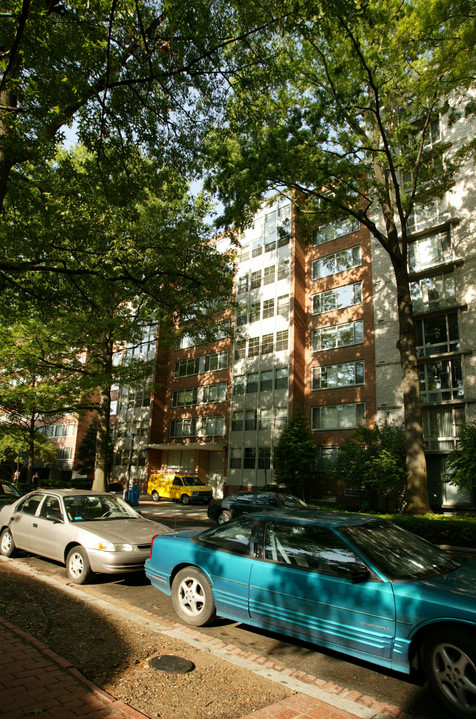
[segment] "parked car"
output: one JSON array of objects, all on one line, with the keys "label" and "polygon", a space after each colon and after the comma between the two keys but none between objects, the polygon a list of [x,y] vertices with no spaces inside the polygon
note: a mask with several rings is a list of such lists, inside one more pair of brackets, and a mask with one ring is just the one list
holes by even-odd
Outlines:
[{"label": "parked car", "polygon": [[0,554],[10,557],[19,549],[65,563],[69,579],[79,585],[89,581],[94,573],[118,573],[141,571],[149,554],[152,539],[157,533],[169,531],[165,526],[144,518],[117,495],[80,490],[66,490],[35,490],[0,510]]},{"label": "parked car", "polygon": [[11,482],[0,480],[0,508],[6,505],[13,503],[14,501],[22,496],[18,490]]},{"label": "parked car", "polygon": [[207,513],[209,518],[221,524],[228,522],[233,519],[244,514],[271,508],[275,509],[307,507],[306,503],[302,500],[289,493],[267,492],[250,492],[227,495],[224,499],[213,499],[209,505]]},{"label": "parked car", "polygon": [[266,509],[199,533],[192,529],[157,536],[153,541],[150,558],[145,562],[145,572],[154,587],[171,597],[176,614],[188,625],[201,626],[211,622],[216,615],[311,642],[384,667],[406,673],[422,669],[440,701],[458,717],[476,717],[476,561],[459,559],[428,542],[380,518],[312,510],[270,511]]},{"label": "parked car", "polygon": [[179,473],[157,473],[151,475],[148,482],[147,493],[151,495],[152,499],[157,502],[161,499],[171,499],[176,502],[181,502],[182,504],[199,503],[209,503],[212,497],[212,489],[203,483],[198,476]]}]

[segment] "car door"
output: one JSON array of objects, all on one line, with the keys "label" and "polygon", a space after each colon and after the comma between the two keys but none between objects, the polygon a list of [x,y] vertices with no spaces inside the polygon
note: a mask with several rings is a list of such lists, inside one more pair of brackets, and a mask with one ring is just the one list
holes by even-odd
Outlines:
[{"label": "car door", "polygon": [[32,536],[31,551],[44,556],[64,562],[65,533],[66,529],[63,512],[58,497],[51,495],[45,498],[41,506],[32,528]]},{"label": "car door", "polygon": [[32,546],[34,531],[37,521],[35,515],[44,495],[36,492],[26,496],[24,500],[18,505],[12,514],[8,523],[16,547],[29,551],[33,551]]},{"label": "car door", "polygon": [[203,541],[204,547],[196,553],[195,563],[207,571],[212,581],[214,598],[218,614],[233,619],[245,621],[249,621],[249,585],[251,569],[256,561],[254,554],[255,530],[258,523],[250,520],[245,516],[231,524],[225,524],[208,533]]},{"label": "car door", "polygon": [[368,571],[359,559],[337,534],[328,528],[291,522],[267,521],[264,539],[264,556],[252,568],[250,578],[250,618],[269,629],[278,630],[336,649],[348,650],[357,655],[364,653],[386,657],[390,655],[395,634],[395,603],[391,584]]}]

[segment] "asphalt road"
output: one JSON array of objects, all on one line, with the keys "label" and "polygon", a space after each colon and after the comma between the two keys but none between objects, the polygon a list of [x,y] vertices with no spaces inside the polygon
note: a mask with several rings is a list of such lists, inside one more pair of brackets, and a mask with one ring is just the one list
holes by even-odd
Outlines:
[{"label": "asphalt road", "polygon": [[[421,719],[448,719],[448,713],[439,705],[427,685],[419,685],[404,676],[378,669],[374,666],[354,659],[348,660],[341,654],[325,650],[318,650],[315,646],[251,627],[240,623],[217,619],[212,626],[199,628],[201,631],[248,651],[267,656],[285,666],[294,668],[361,693],[402,708],[405,712]],[[177,621],[170,599],[151,586],[143,573],[131,575],[97,577],[94,584],[94,592],[104,599],[108,597],[123,601],[156,614]],[[207,517],[205,507],[175,505],[169,502],[141,502],[139,509],[147,517],[159,521],[173,529],[215,526]],[[36,557],[25,555],[20,559],[38,570],[51,574],[66,581],[66,569],[61,565]]]}]

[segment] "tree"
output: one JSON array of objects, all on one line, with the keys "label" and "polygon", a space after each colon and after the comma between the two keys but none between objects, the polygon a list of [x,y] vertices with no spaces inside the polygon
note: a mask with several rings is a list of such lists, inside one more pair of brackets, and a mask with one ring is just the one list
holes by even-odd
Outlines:
[{"label": "tree", "polygon": [[448,456],[448,462],[450,473],[450,483],[455,485],[461,488],[470,490],[473,494],[473,499],[476,486],[476,421],[461,425],[459,429],[459,433],[457,445],[454,451]]},{"label": "tree", "polygon": [[[226,120],[210,139],[209,186],[215,188],[225,205],[224,221],[244,224],[247,211],[254,211],[269,190],[290,190],[298,203],[300,227],[311,227],[348,216],[366,226],[388,255],[396,285],[407,463],[407,512],[419,514],[429,510],[416,349],[416,334],[408,267],[410,224],[415,210],[438,200],[454,183],[458,168],[471,146],[449,156],[448,147],[433,137],[439,115],[445,113],[451,123],[464,114],[473,114],[475,104],[469,90],[474,79],[474,18],[469,2],[414,0],[372,0],[368,2],[324,3],[308,1],[282,5],[283,18],[276,32],[274,26],[236,48],[240,65],[248,67],[235,82]],[[272,13],[276,6],[270,1],[255,11]]]},{"label": "tree", "polygon": [[[77,410],[94,408],[97,413],[97,439],[94,490],[105,489],[110,410],[110,389],[115,384],[135,384],[148,381],[152,375],[152,365],[129,354],[121,361],[124,346],[139,346],[146,327],[173,324],[198,332],[214,324],[214,314],[230,306],[231,290],[230,254],[218,252],[209,241],[211,229],[204,224],[210,206],[202,195],[194,199],[190,194],[188,182],[176,171],[143,156],[139,148],[124,149],[119,158],[116,143],[112,141],[103,147],[102,171],[98,172],[97,155],[81,147],[59,151],[51,164],[32,168],[28,190],[17,198],[16,211],[9,216],[10,234],[23,238],[23,245],[40,254],[43,247],[54,248],[57,263],[66,265],[73,258],[77,265],[89,267],[89,271],[66,279],[62,274],[39,278],[37,272],[24,273],[23,292],[31,304],[19,303],[15,284],[4,289],[1,302],[7,324],[13,307],[19,316],[33,314],[34,322],[18,330],[21,335],[34,337],[28,345],[31,357],[55,380],[50,386],[58,388],[59,378],[66,374],[74,379],[77,396],[69,404]],[[33,382],[29,386],[40,412],[46,412]],[[35,321],[43,335],[42,344],[36,341]],[[90,271],[95,266],[101,266],[101,272]],[[6,341],[5,353],[11,351]],[[111,281],[104,282],[106,272]]]},{"label": "tree", "polygon": [[276,479],[279,483],[283,483],[288,489],[304,498],[310,487],[312,469],[316,456],[316,450],[309,427],[302,413],[296,410],[291,420],[282,431],[275,448],[273,461]]},{"label": "tree", "polygon": [[390,498],[397,494],[401,496],[404,491],[406,476],[405,436],[403,428],[386,423],[372,428],[360,427],[340,446],[336,462],[332,472],[333,479],[343,481],[351,486],[375,490],[378,496],[383,495],[385,502],[385,508],[388,512]]},{"label": "tree", "polygon": [[[20,424],[15,425],[9,424],[5,424],[0,427],[0,462],[5,462],[9,464],[11,471],[10,478],[13,477],[16,467],[22,467],[24,462],[24,457],[28,458],[31,450],[32,441],[34,444],[34,454],[37,460],[39,460],[46,466],[55,464],[57,459],[57,450],[54,444],[42,433],[37,430],[33,430],[33,438],[30,428]],[[27,464],[27,482],[31,483],[32,475],[29,464]]]}]

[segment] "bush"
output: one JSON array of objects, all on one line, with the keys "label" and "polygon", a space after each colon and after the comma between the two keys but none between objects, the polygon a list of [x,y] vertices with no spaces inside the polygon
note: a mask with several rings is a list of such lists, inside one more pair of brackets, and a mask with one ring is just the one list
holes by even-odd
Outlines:
[{"label": "bush", "polygon": [[437,545],[449,545],[457,547],[464,547],[472,549],[476,547],[476,517],[461,516],[425,515],[419,517],[402,514],[394,514],[390,515],[379,515],[388,519],[397,525]]}]

